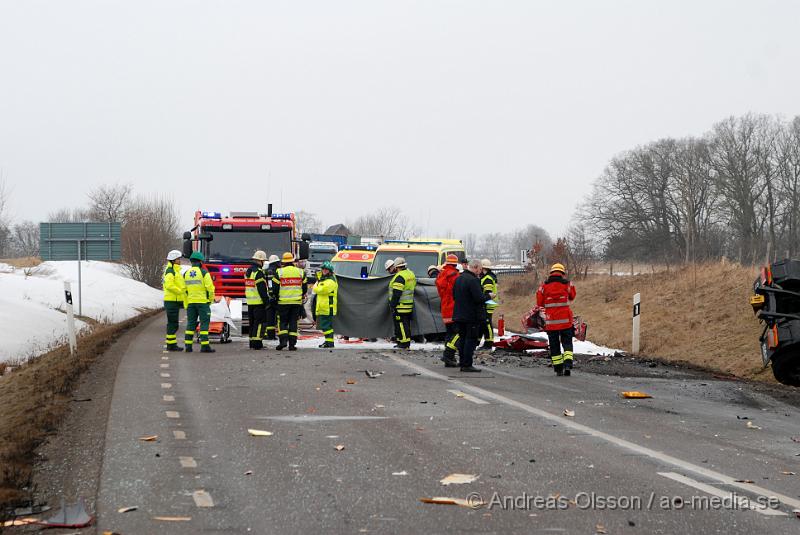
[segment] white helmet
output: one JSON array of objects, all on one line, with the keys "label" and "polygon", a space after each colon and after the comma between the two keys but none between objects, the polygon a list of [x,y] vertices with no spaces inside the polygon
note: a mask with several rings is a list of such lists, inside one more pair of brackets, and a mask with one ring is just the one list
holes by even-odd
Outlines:
[{"label": "white helmet", "polygon": [[171,250],[167,255],[167,260],[169,261],[173,261],[178,259],[182,257],[183,255],[181,251],[179,250]]},{"label": "white helmet", "polygon": [[395,261],[391,259],[388,259],[385,263],[385,270],[388,271],[395,266]]},{"label": "white helmet", "polygon": [[279,257],[276,255],[274,254],[270,256],[268,260],[269,263],[275,263],[280,261]]},{"label": "white helmet", "polygon": [[256,250],[252,257],[253,260],[267,261],[267,256],[265,252],[261,250]]},{"label": "white helmet", "polygon": [[487,258],[485,258],[481,260],[481,265],[482,267],[487,269],[492,267],[492,262]]},{"label": "white helmet", "polygon": [[397,257],[394,261],[394,265],[399,268],[402,267],[406,267],[406,260],[402,257]]}]

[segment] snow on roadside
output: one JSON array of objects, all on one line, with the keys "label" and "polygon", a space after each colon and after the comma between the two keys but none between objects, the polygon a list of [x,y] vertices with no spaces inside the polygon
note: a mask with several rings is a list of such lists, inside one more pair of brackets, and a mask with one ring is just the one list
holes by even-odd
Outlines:
[{"label": "snow on roadside", "polygon": [[[6,264],[0,264],[0,323],[6,332],[0,345],[0,362],[28,358],[39,354],[66,340],[66,322],[63,281],[67,280],[72,283],[73,304],[77,316],[79,301],[77,283],[77,261],[46,262],[32,268],[14,268]],[[162,307],[162,292],[127,277],[122,266],[107,262],[83,261],[81,273],[82,279],[83,316],[101,322],[116,323],[136,316],[141,310]],[[85,329],[89,327],[88,323],[76,319],[77,329]]]}]

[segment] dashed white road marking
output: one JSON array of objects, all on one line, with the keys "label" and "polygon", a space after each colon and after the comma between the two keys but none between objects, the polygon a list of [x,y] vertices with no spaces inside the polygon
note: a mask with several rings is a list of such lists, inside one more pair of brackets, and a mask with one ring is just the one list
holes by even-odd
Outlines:
[{"label": "dashed white road marking", "polygon": [[212,498],[210,494],[204,490],[196,490],[192,495],[194,500],[197,507],[213,507],[214,503]]},{"label": "dashed white road marking", "polygon": [[554,414],[530,405],[515,400],[474,385],[455,380],[417,364],[410,362],[390,353],[381,353],[386,357],[401,365],[418,372],[422,375],[441,380],[458,386],[463,390],[468,390],[489,399],[502,403],[576,431],[605,441],[621,448],[652,459],[661,463],[673,466],[729,486],[735,487],[757,495],[774,497],[786,505],[796,509],[800,509],[800,500],[753,484],[737,482],[735,478],[719,472],[705,468],[664,453],[640,445],[568,419],[559,414]]},{"label": "dashed white road marking", "polygon": [[167,363],[162,363],[160,366],[160,367],[165,369],[170,367],[171,366]]},{"label": "dashed white road marking", "polygon": [[174,402],[175,400],[174,396],[170,395],[163,395],[163,401],[168,402]]},{"label": "dashed white road marking", "polygon": [[167,356],[162,356],[162,360],[169,360],[169,357]]},{"label": "dashed white road marking", "polygon": [[168,373],[162,373],[159,375],[163,378],[168,378],[172,376]]},{"label": "dashed white road marking", "polygon": [[183,468],[195,468],[197,467],[197,463],[193,457],[185,456],[180,456],[179,459],[180,463]]},{"label": "dashed white road marking", "polygon": [[659,475],[694,488],[706,493],[723,499],[732,504],[735,502],[735,507],[744,510],[748,509],[760,514],[768,516],[789,516],[782,511],[770,508],[763,504],[760,504],[755,501],[739,495],[733,492],[725,491],[712,486],[673,472],[658,472]]},{"label": "dashed white road marking", "polygon": [[170,389],[172,386],[172,384],[170,383],[161,383],[161,388],[164,389]]},{"label": "dashed white road marking", "polygon": [[462,398],[477,404],[489,404],[489,402],[458,390],[452,389],[448,390],[448,392],[453,394],[457,397]]},{"label": "dashed white road marking", "polygon": [[174,418],[172,419],[180,418],[180,416],[179,412],[175,411],[165,411],[166,416],[169,418]]},{"label": "dashed white road marking", "polygon": [[177,430],[173,430],[173,435],[176,440],[184,440],[186,439],[186,435],[184,431]]}]

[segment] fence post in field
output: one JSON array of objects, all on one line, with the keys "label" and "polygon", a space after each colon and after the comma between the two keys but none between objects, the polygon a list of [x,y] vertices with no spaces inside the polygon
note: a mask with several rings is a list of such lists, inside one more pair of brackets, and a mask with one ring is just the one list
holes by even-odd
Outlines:
[{"label": "fence post in field", "polygon": [[633,321],[632,344],[632,354],[636,355],[639,353],[640,341],[640,293],[636,293],[633,297]]}]

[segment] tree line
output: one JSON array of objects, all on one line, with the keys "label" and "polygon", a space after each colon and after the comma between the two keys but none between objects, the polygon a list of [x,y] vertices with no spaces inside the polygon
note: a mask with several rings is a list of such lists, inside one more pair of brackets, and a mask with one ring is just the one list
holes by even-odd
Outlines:
[{"label": "tree line", "polygon": [[591,192],[579,210],[576,222],[587,230],[595,252],[610,260],[634,260],[664,263],[701,261],[726,257],[746,263],[762,261],[769,252],[770,258],[800,253],[800,116],[788,121],[774,116],[748,114],[740,117],[730,117],[717,123],[704,136],[679,139],[666,138],[638,147],[614,157],[594,184]]},{"label": "tree line", "polygon": [[[87,192],[87,205],[71,208],[63,208],[48,214],[47,221],[57,223],[80,223],[85,222],[120,223],[122,228],[121,245],[122,263],[131,278],[159,288],[161,281],[165,251],[180,246],[180,219],[178,209],[171,197],[158,195],[135,195],[131,185],[125,184],[99,186]],[[10,199],[7,188],[0,181],[0,258],[39,256],[39,224],[29,221],[12,223],[7,211]]]}]

